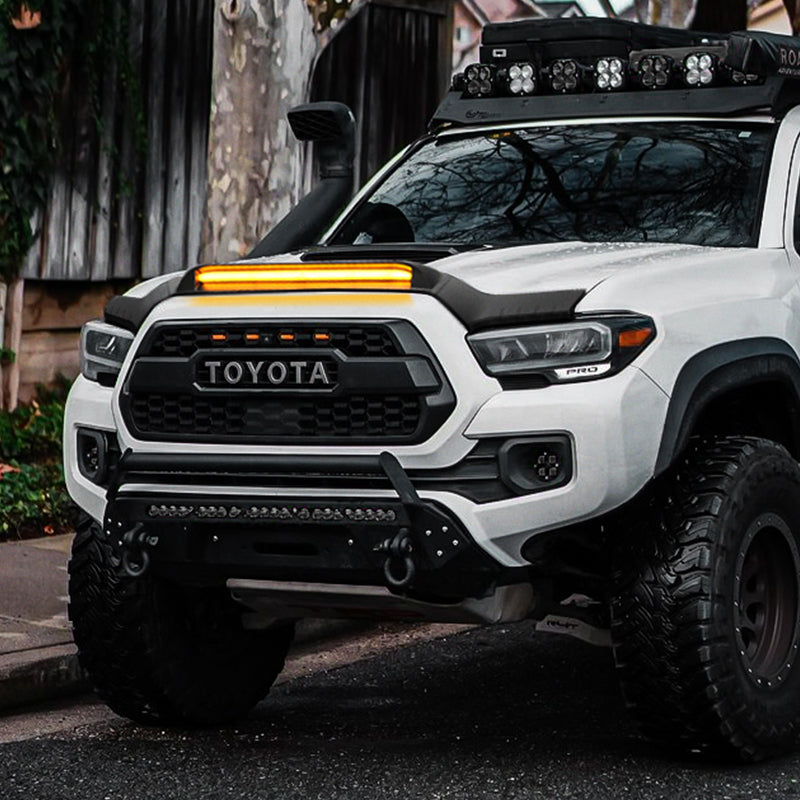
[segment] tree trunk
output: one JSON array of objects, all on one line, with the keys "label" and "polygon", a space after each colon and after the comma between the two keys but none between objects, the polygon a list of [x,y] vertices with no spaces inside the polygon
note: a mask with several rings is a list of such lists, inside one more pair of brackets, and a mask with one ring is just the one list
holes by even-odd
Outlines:
[{"label": "tree trunk", "polygon": [[[697,0],[649,0],[647,17],[646,21],[652,24],[670,27],[685,28],[690,20]],[[716,2],[726,2],[729,0],[716,0]]]},{"label": "tree trunk", "polygon": [[211,118],[209,132],[208,188],[201,258],[205,262],[233,260],[244,256],[258,239],[296,203],[303,188],[304,165],[302,148],[293,138],[285,114],[293,106],[306,100],[314,61],[323,43],[306,0],[221,0],[215,11]]},{"label": "tree trunk", "polygon": [[20,363],[19,357],[22,334],[22,325],[24,294],[24,278],[16,278],[7,285],[5,320],[5,347],[14,351],[14,360],[4,369],[4,386],[0,391],[4,392],[6,409],[12,411],[16,409],[19,395]]}]

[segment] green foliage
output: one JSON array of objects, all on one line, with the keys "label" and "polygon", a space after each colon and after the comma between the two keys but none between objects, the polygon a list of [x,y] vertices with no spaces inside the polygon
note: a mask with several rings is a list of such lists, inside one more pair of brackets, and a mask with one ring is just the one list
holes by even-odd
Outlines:
[{"label": "green foliage", "polygon": [[13,349],[4,347],[0,347],[0,366],[2,366],[14,363],[16,359],[16,354]]},{"label": "green foliage", "polygon": [[76,510],[65,489],[61,463],[43,464],[21,464],[18,472],[6,472],[0,480],[0,539],[62,532],[73,525],[76,517]]},{"label": "green foliage", "polygon": [[29,406],[23,406],[12,412],[0,411],[0,461],[17,464],[32,461],[52,461],[60,459],[61,451],[61,432],[63,425],[64,401],[52,399],[42,403],[35,402]]},{"label": "green foliage", "polygon": [[40,391],[38,400],[13,412],[0,411],[0,539],[56,532],[69,527],[74,522],[76,510],[66,491],[61,462],[61,434],[63,425],[65,386],[54,392]]},{"label": "green foliage", "polygon": [[[10,281],[16,276],[35,237],[30,222],[35,211],[44,205],[52,172],[59,156],[60,131],[57,116],[58,100],[67,83],[87,86],[97,122],[99,118],[100,99],[98,87],[112,60],[117,59],[125,96],[138,108],[134,118],[137,142],[144,149],[146,140],[138,80],[129,51],[127,3],[109,0],[0,0],[0,280]],[[29,29],[17,29],[12,22],[23,10],[41,11],[41,23]]]}]

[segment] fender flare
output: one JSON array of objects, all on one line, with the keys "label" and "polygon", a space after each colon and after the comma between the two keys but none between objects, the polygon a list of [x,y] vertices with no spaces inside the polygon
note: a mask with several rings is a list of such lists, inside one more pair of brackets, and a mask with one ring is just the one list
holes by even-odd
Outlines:
[{"label": "fender flare", "polygon": [[[787,386],[800,410],[800,360],[792,347],[785,341],[771,337],[755,337],[714,346],[693,355],[679,371],[669,403],[654,471],[656,476],[664,472],[685,447],[695,423],[708,404],[730,390],[766,381],[779,381]],[[800,434],[800,413],[793,426],[795,435]]]}]

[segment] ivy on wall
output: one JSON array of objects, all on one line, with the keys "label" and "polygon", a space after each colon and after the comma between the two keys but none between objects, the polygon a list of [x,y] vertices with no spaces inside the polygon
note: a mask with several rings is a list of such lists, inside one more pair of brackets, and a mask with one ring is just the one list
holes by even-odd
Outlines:
[{"label": "ivy on wall", "polygon": [[[54,137],[54,102],[63,66],[65,52],[74,33],[69,19],[64,17],[64,3],[31,2],[25,6],[12,0],[0,0],[0,278],[7,281],[15,277],[33,240],[30,219],[34,211],[43,204],[48,186],[49,167],[52,161]],[[17,24],[22,19],[34,23],[36,12],[44,18],[38,25],[27,27]]]},{"label": "ivy on wall", "polygon": [[100,117],[99,80],[113,58],[119,68],[124,101],[134,105],[135,137],[141,153],[146,147],[146,135],[138,79],[129,53],[127,3],[110,0],[0,0],[0,280],[10,281],[16,277],[34,240],[31,219],[36,210],[44,206],[54,166],[60,153],[61,130],[57,103],[68,80],[79,81],[88,93],[98,126]]}]

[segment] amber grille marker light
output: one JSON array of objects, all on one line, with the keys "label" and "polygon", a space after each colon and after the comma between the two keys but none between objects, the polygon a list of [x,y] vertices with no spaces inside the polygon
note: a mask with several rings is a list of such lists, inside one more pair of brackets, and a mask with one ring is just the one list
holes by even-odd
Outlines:
[{"label": "amber grille marker light", "polygon": [[411,288],[412,267],[404,264],[382,262],[364,263],[218,265],[198,268],[195,274],[196,288],[203,291],[283,291],[317,289],[392,289],[407,290]]}]

